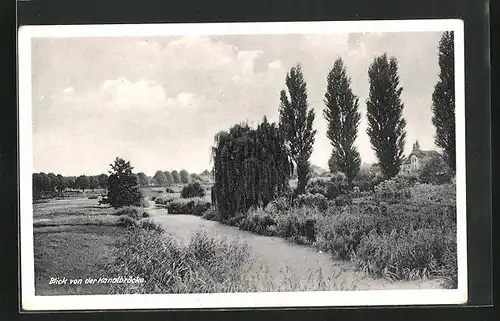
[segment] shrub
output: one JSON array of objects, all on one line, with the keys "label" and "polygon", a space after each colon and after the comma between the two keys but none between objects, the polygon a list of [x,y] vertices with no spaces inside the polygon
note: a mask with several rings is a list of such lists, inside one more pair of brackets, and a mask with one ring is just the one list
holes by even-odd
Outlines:
[{"label": "shrub", "polygon": [[166,187],[165,190],[166,193],[175,193],[175,192],[172,188]]},{"label": "shrub", "polygon": [[398,178],[394,178],[383,181],[377,185],[374,189],[374,196],[376,200],[385,201],[395,201],[400,200],[409,199],[411,195],[410,187],[412,183],[405,178],[399,177]]},{"label": "shrub", "polygon": [[445,264],[443,260],[448,243],[445,239],[444,232],[440,229],[436,229],[422,228],[424,229],[411,230],[407,232],[394,230],[389,234],[379,235],[375,233],[371,233],[363,238],[358,248],[355,256],[355,260],[358,266],[369,273],[396,280],[403,279],[411,279],[424,278],[438,275]]},{"label": "shrub", "polygon": [[243,213],[239,213],[241,214],[237,214],[224,221],[222,222],[227,225],[239,227],[241,222],[245,219],[247,215]]},{"label": "shrub", "polygon": [[205,191],[202,187],[199,182],[194,182],[184,186],[181,192],[181,197],[183,198],[187,198],[204,197],[205,195]]},{"label": "shrub", "polygon": [[350,205],[353,203],[352,196],[344,194],[342,195],[337,196],[333,202],[334,205],[337,206],[341,206],[339,207]]},{"label": "shrub", "polygon": [[174,200],[179,199],[179,195],[177,194],[162,194],[155,198],[155,203],[159,205],[166,205],[173,201]]},{"label": "shrub", "polygon": [[276,214],[281,213],[287,211],[291,208],[292,204],[292,200],[291,197],[283,196],[280,197],[275,199],[268,204],[265,208],[266,212],[273,214]]},{"label": "shrub", "polygon": [[411,189],[411,200],[416,204],[440,204],[445,205],[456,206],[456,184],[451,183],[449,184],[438,185],[428,184],[415,184]]},{"label": "shrub", "polygon": [[306,192],[310,194],[320,194],[324,196],[324,197],[328,199],[332,199],[334,198],[341,193],[341,189],[333,183],[331,181],[327,181],[319,179],[317,180],[311,181],[308,185],[306,189]]},{"label": "shrub", "polygon": [[142,220],[137,223],[137,227],[147,230],[151,231],[155,231],[160,233],[164,232],[164,229],[157,223],[151,220]]},{"label": "shrub", "polygon": [[218,220],[218,216],[217,213],[216,208],[212,206],[213,207],[208,208],[203,214],[202,217],[207,220],[216,221]]},{"label": "shrub", "polygon": [[137,220],[141,218],[141,217],[145,217],[144,214],[148,215],[147,213],[143,211],[139,208],[130,206],[131,207],[125,207],[115,212],[114,215],[121,216],[127,216],[135,220]]},{"label": "shrub", "polygon": [[317,193],[319,194],[304,194],[298,195],[294,202],[296,206],[301,207],[303,206],[314,207],[318,208],[321,211],[325,211],[328,207],[328,200],[324,195]]},{"label": "shrub", "polygon": [[276,218],[276,231],[278,235],[299,244],[304,244],[311,245],[316,241],[317,233],[317,221],[321,214],[318,209],[304,207],[302,208],[294,208]]},{"label": "shrub", "polygon": [[193,215],[200,216],[211,207],[211,203],[200,198],[182,199],[176,199],[169,202],[166,205],[169,214],[189,214]]},{"label": "shrub", "polygon": [[249,210],[248,214],[242,218],[240,220],[238,225],[241,230],[245,230],[253,232],[260,235],[268,235],[269,231],[274,231],[273,229],[269,229],[270,226],[276,225],[276,222],[274,218],[271,214],[261,208],[253,209]]},{"label": "shrub", "polygon": [[118,220],[118,226],[131,227],[135,227],[137,223],[135,219],[127,215],[121,215]]},{"label": "shrub", "polygon": [[343,259],[350,259],[352,255],[356,250],[363,237],[373,230],[377,230],[384,219],[382,216],[362,213],[363,209],[361,206],[352,206],[340,209],[329,209],[326,216],[320,219],[318,223],[318,239],[317,246]]}]

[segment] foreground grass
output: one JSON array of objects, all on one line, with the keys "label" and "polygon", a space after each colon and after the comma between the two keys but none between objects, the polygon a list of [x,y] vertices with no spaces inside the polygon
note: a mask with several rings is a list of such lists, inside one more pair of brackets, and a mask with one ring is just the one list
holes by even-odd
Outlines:
[{"label": "foreground grass", "polygon": [[73,279],[91,277],[95,278],[109,276],[106,272],[106,265],[113,260],[113,250],[116,240],[122,237],[123,228],[114,226],[59,226],[55,227],[40,227],[34,229],[34,256],[35,278],[35,295],[107,294],[109,290],[109,286],[105,284],[59,285],[48,284],[51,278],[62,278]]}]

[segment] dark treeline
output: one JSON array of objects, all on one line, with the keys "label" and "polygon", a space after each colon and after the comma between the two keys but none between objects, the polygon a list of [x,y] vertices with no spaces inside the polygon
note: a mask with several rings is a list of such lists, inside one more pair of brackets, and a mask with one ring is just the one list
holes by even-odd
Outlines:
[{"label": "dark treeline", "polygon": [[107,188],[108,176],[107,174],[102,174],[94,176],[81,175],[79,176],[62,176],[61,174],[47,173],[41,172],[32,174],[33,188],[33,198],[40,198],[42,194],[49,195],[56,193],[60,193],[68,189],[73,190],[93,190],[101,188],[103,189]]},{"label": "dark treeline", "polygon": [[[84,192],[85,190],[106,189],[108,186],[108,174],[103,174],[90,176],[86,175],[72,176],[64,176],[60,174],[48,173],[41,172],[32,174],[33,194],[33,198],[37,199],[44,195],[48,196],[52,196],[57,193],[61,193],[67,190],[80,190]],[[189,174],[186,170],[181,170],[180,172],[174,171],[171,173],[167,171],[158,171],[153,178],[142,172],[133,175],[137,181],[140,187],[150,187],[159,186],[163,187],[181,183],[185,184],[193,182],[210,182],[212,180],[212,173],[206,169],[200,174],[193,173]]]}]

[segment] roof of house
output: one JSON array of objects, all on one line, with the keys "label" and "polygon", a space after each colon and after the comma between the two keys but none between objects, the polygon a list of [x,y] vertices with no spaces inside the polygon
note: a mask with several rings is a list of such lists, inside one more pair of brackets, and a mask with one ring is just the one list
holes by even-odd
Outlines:
[{"label": "roof of house", "polygon": [[427,151],[419,150],[415,150],[410,153],[409,157],[412,155],[414,155],[418,157],[419,158],[430,157],[434,156],[438,156],[440,155],[437,151],[431,150]]}]

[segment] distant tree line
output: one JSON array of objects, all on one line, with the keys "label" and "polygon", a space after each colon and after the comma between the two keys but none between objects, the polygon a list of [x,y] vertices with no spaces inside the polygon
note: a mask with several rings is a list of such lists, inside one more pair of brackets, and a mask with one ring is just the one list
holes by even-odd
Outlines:
[{"label": "distant tree line", "polygon": [[33,198],[38,198],[43,194],[51,195],[58,192],[62,192],[68,189],[75,190],[94,190],[100,188],[104,189],[107,188],[108,180],[108,175],[104,174],[93,176],[82,175],[78,176],[64,176],[60,174],[48,173],[41,172],[32,174],[33,192]]},{"label": "distant tree line", "polygon": [[[33,190],[33,198],[38,198],[43,194],[49,195],[62,192],[68,189],[73,190],[84,190],[106,189],[108,186],[108,174],[103,174],[92,176],[85,175],[75,176],[64,176],[60,174],[48,173],[41,172],[32,174]],[[185,169],[179,172],[175,170],[171,172],[165,171],[157,171],[153,177],[149,177],[143,172],[130,174],[135,177],[140,187],[161,186],[163,187],[181,183],[186,184],[197,181],[198,182],[210,181],[212,176],[211,172],[206,170],[199,174],[193,173],[189,174]]]}]

